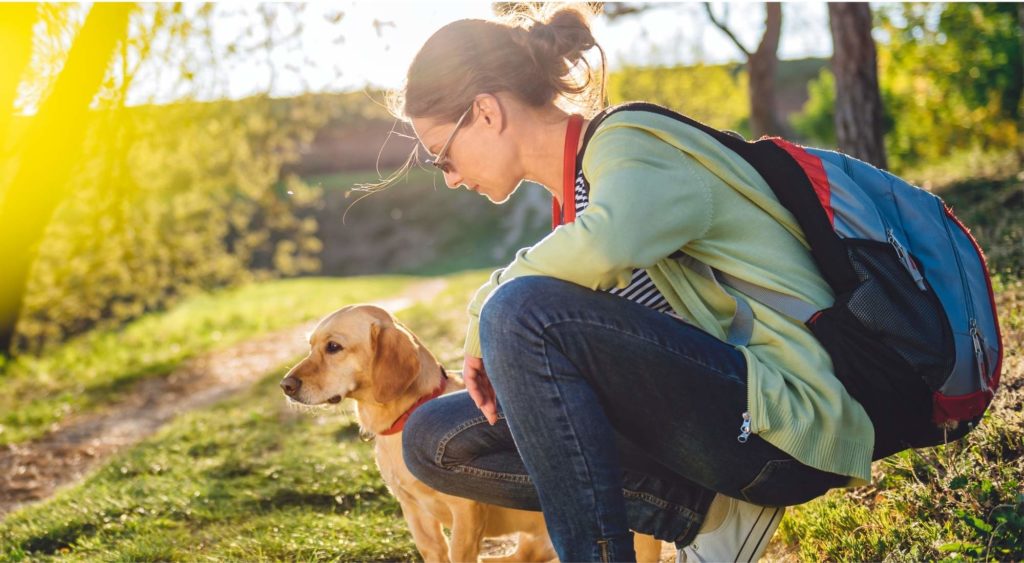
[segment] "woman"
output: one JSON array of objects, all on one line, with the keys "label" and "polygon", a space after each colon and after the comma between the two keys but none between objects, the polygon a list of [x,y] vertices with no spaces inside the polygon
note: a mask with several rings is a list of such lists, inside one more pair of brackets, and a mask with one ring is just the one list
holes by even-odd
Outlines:
[{"label": "woman", "polygon": [[[552,193],[561,225],[533,247],[519,251],[511,264],[493,274],[471,302],[463,372],[469,391],[428,402],[409,418],[403,440],[406,462],[417,477],[438,490],[495,504],[544,512],[554,545],[562,561],[626,561],[634,559],[631,528],[675,543],[686,560],[757,560],[782,517],[782,507],[807,501],[832,488],[868,482],[874,433],[866,413],[835,378],[828,355],[806,327],[751,300],[739,300],[702,271],[704,265],[826,308],[834,297],[816,269],[797,226],[760,177],[700,131],[659,111],[620,111],[599,122],[570,115],[560,106],[590,102],[591,115],[603,98],[602,86],[582,55],[596,46],[583,13],[564,7],[545,20],[524,26],[475,20],[456,21],[435,32],[412,62],[395,111],[412,125],[451,189],[464,186],[502,204],[524,179],[539,183]],[[747,338],[735,341],[733,317],[743,302],[755,313]]]}]

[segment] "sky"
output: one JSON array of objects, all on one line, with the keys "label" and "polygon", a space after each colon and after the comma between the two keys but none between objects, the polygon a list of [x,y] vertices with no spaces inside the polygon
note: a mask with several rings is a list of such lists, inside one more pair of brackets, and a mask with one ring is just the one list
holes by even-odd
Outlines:
[{"label": "sky", "polygon": [[[475,1],[388,2],[383,0],[307,4],[297,17],[280,17],[275,30],[279,37],[298,22],[303,30],[287,47],[273,50],[270,60],[261,55],[238,61],[221,70],[211,86],[200,98],[228,97],[235,98],[269,90],[273,96],[290,96],[306,91],[349,91],[368,87],[399,88],[406,70],[418,49],[435,30],[456,19],[492,17],[490,2]],[[626,64],[647,65],[690,64],[696,62],[716,63],[740,60],[741,54],[727,37],[708,22],[701,3],[661,3],[641,15],[624,17],[611,22],[601,16],[592,21],[593,33],[607,54],[611,71]],[[796,2],[783,4],[783,30],[779,54],[781,59],[830,56],[832,48],[824,2]],[[748,50],[754,50],[762,32],[764,11],[760,3],[716,3],[713,8],[720,19],[725,18]],[[229,3],[217,6],[226,15],[215,20],[214,36],[223,45],[244,34],[246,27],[258,18],[249,4]],[[169,77],[157,75],[135,92],[136,103],[169,101],[178,95],[168,83]],[[260,41],[260,25],[251,40]]]}]

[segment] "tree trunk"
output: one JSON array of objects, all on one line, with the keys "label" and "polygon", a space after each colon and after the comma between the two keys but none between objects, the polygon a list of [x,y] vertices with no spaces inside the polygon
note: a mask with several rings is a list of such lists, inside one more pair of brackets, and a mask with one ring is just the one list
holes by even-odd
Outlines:
[{"label": "tree trunk", "polygon": [[775,2],[765,3],[766,16],[765,21],[765,31],[757,50],[749,56],[748,61],[750,107],[751,111],[751,124],[754,137],[758,138],[765,135],[774,136],[785,135],[786,131],[777,113],[775,80],[778,63],[777,52],[780,40],[782,16],[780,3]]},{"label": "tree trunk", "polygon": [[757,138],[767,135],[772,136],[785,136],[786,128],[778,116],[776,101],[775,76],[778,63],[777,53],[781,32],[782,14],[780,2],[767,2],[765,6],[765,30],[757,50],[752,53],[745,48],[724,22],[717,19],[709,3],[704,3],[705,10],[711,22],[730,38],[737,47],[746,57],[749,80],[750,119],[753,136]]},{"label": "tree trunk", "polygon": [[869,5],[865,3],[829,3],[828,7],[834,48],[832,64],[836,87],[835,116],[836,135],[839,150],[873,165],[885,169],[887,165],[883,137],[883,107],[878,83],[876,49],[871,33],[872,19]]},{"label": "tree trunk", "polygon": [[46,227],[54,212],[69,190],[68,182],[74,166],[78,160],[88,127],[89,106],[98,90],[118,43],[126,38],[129,16],[135,5],[97,3],[91,9],[71,48],[66,62],[49,95],[32,121],[21,145],[19,164],[0,202],[0,239],[3,245],[3,274],[0,278],[0,353],[10,350],[17,320],[24,298],[30,270]]}]

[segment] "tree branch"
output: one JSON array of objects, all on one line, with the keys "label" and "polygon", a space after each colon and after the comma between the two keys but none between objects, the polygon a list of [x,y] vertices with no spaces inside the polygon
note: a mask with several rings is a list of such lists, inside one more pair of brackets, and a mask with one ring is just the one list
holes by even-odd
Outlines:
[{"label": "tree branch", "polygon": [[703,2],[709,21],[729,37],[741,52],[749,59],[751,54],[724,23],[719,21],[715,16],[709,2]]}]

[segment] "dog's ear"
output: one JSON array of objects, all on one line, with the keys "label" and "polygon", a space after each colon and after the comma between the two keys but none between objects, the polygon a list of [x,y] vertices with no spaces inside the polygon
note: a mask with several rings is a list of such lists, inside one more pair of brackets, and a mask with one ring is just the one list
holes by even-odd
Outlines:
[{"label": "dog's ear", "polygon": [[371,340],[374,352],[373,373],[374,399],[380,403],[386,403],[396,399],[410,387],[419,372],[420,366],[417,351],[417,346],[409,334],[397,326],[381,326],[375,323],[371,328]]}]

